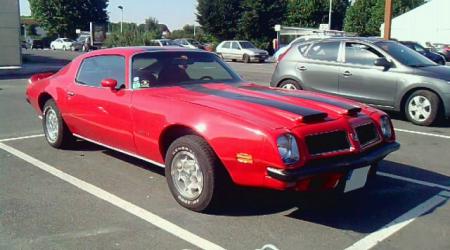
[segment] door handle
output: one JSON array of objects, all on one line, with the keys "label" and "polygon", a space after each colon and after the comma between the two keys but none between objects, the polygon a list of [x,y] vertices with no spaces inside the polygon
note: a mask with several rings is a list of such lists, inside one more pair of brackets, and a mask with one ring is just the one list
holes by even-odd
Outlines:
[{"label": "door handle", "polygon": [[346,77],[348,77],[352,75],[349,71],[346,71],[342,74]]},{"label": "door handle", "polygon": [[300,66],[296,68],[301,71],[305,71],[308,69],[304,66]]},{"label": "door handle", "polygon": [[69,91],[66,93],[70,96],[75,96],[75,93],[71,91]]}]

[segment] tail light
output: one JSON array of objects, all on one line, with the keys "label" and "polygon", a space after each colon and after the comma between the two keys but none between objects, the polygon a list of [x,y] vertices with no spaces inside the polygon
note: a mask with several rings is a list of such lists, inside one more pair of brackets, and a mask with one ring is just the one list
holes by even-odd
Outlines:
[{"label": "tail light", "polygon": [[281,61],[287,54],[290,50],[291,50],[292,46],[288,48],[284,53],[280,54],[280,55],[277,60],[277,63],[281,62]]}]

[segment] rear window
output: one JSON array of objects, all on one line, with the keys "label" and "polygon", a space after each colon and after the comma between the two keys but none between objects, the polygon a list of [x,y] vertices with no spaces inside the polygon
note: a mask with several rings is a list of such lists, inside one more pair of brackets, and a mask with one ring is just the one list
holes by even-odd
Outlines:
[{"label": "rear window", "polygon": [[321,42],[323,43],[318,43],[313,45],[308,51],[306,57],[311,59],[327,61],[337,61],[338,57],[339,48],[340,42]]}]

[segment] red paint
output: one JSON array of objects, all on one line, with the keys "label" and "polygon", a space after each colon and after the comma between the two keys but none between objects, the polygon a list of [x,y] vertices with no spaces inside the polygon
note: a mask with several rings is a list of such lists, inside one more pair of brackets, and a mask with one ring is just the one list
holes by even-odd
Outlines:
[{"label": "red paint", "polygon": [[[258,104],[249,103],[191,91],[178,86],[162,87],[134,90],[130,90],[130,62],[132,55],[144,51],[144,48],[116,48],[118,49],[99,50],[79,56],[56,74],[42,74],[33,76],[26,90],[27,98],[38,114],[42,112],[39,101],[48,96],[54,99],[71,132],[102,143],[152,160],[164,164],[163,137],[173,129],[184,127],[193,130],[207,141],[220,159],[235,183],[240,185],[262,187],[284,190],[289,189],[307,190],[311,179],[296,183],[286,183],[269,177],[266,170],[268,166],[283,169],[288,168],[283,163],[277,151],[276,140],[279,135],[289,132],[296,136],[300,149],[301,160],[289,168],[300,168],[310,161],[319,158],[330,158],[343,155],[356,155],[367,150],[360,147],[357,141],[350,139],[353,146],[350,152],[331,153],[323,156],[312,156],[308,154],[304,140],[306,135],[341,129],[347,131],[350,138],[355,125],[370,121],[374,122],[381,136],[379,120],[385,113],[376,109],[344,99],[313,93],[309,94],[337,100],[362,107],[362,111],[356,116],[346,115],[341,108],[313,101],[304,101],[290,97],[269,95],[238,88],[232,85],[211,83],[203,85],[208,88],[278,101],[328,113],[326,120],[309,123],[302,123],[298,115]],[[126,60],[126,89],[113,90],[114,80],[106,79],[102,87],[88,87],[76,83],[75,78],[80,64],[84,58],[98,55],[123,55]],[[337,181],[342,175],[331,174],[325,176],[324,188],[333,188]],[[253,164],[240,163],[236,159],[236,153],[245,153],[253,156]],[[392,138],[380,140],[377,145],[395,141],[394,134]]]}]

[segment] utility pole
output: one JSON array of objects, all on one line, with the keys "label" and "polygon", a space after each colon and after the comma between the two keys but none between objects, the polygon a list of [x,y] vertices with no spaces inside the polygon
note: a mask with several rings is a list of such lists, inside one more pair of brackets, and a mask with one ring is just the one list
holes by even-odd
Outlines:
[{"label": "utility pole", "polygon": [[118,7],[121,11],[121,21],[120,28],[120,32],[123,33],[123,6],[119,5]]},{"label": "utility pole", "polygon": [[196,27],[194,22],[193,27],[193,32],[194,38],[195,40],[196,32]]},{"label": "utility pole", "polygon": [[393,5],[392,0],[386,0],[385,3],[385,15],[384,34],[384,38],[385,40],[389,40],[391,37],[391,27],[392,19]]},{"label": "utility pole", "polygon": [[328,25],[328,29],[331,30],[331,25],[332,9],[332,1],[334,0],[330,0],[329,9],[329,18]]}]

